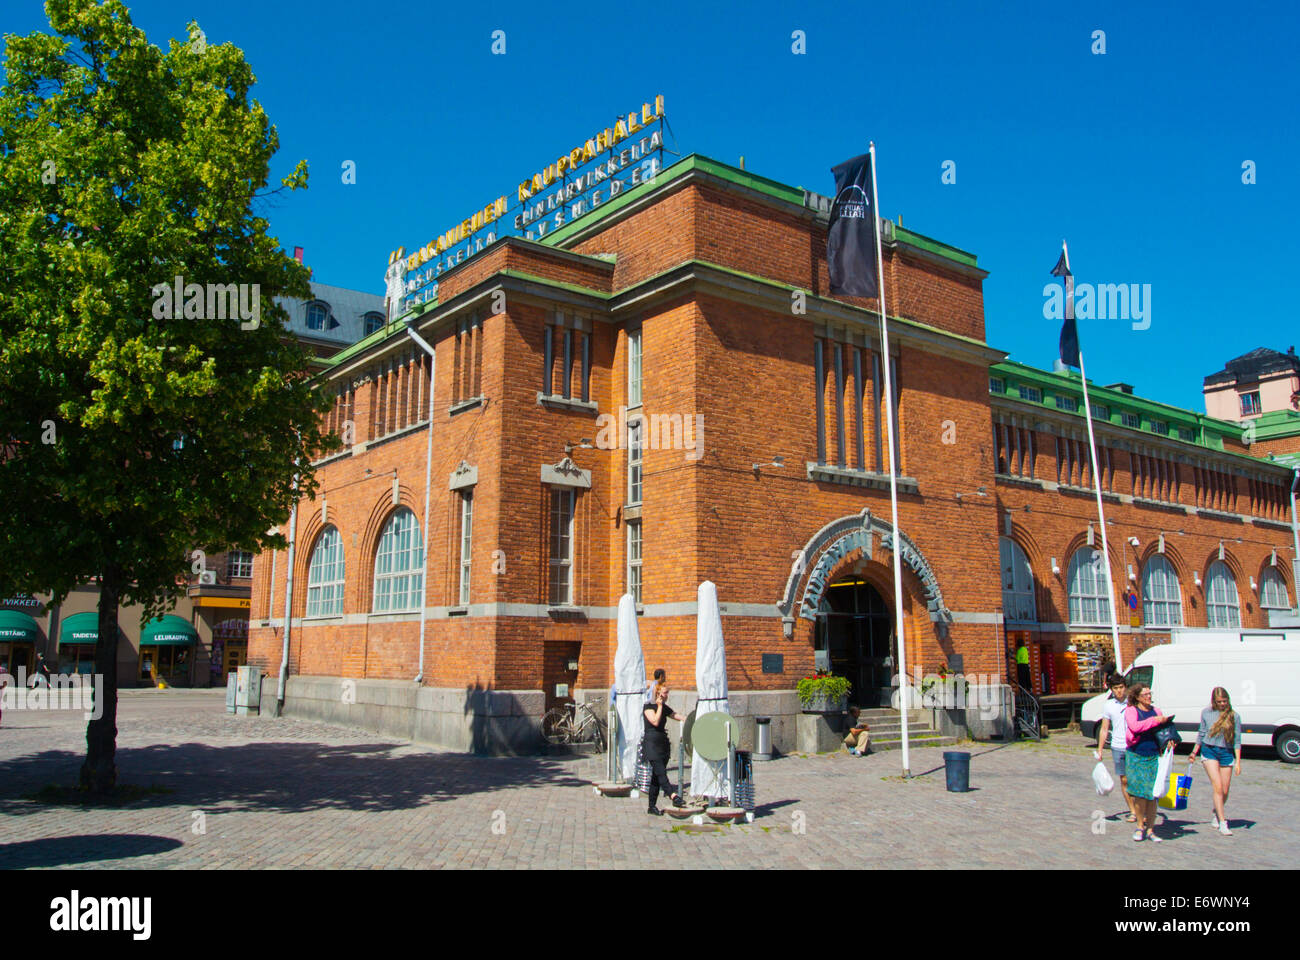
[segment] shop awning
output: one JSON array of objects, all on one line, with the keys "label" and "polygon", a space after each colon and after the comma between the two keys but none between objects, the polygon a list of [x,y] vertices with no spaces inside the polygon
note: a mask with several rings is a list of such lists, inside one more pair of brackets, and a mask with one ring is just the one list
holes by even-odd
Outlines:
[{"label": "shop awning", "polygon": [[0,610],[0,642],[35,642],[39,636],[39,628],[35,620],[30,616],[19,611]]},{"label": "shop awning", "polygon": [[197,631],[189,622],[176,615],[166,615],[160,618],[150,621],[144,625],[141,635],[141,646],[177,646],[192,645],[198,641]]},{"label": "shop awning", "polygon": [[59,630],[59,645],[76,644],[96,644],[98,639],[98,612],[90,611],[70,615],[62,620]]}]

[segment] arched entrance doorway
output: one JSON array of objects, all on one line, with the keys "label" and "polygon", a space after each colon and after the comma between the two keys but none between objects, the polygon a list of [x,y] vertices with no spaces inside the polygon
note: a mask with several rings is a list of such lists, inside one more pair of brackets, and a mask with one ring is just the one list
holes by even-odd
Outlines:
[{"label": "arched entrance doorway", "polygon": [[828,662],[833,673],[847,677],[852,686],[848,702],[864,708],[889,705],[893,667],[893,620],[891,612],[880,593],[868,582],[854,575],[848,575],[827,586],[818,607],[815,640],[819,661]]}]

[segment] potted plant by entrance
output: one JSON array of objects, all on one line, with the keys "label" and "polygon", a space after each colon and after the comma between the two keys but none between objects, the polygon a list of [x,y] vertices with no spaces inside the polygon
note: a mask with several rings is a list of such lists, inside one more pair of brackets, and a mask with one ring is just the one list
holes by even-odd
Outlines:
[{"label": "potted plant by entrance", "polygon": [[798,682],[796,689],[804,713],[839,713],[846,709],[847,699],[851,686],[847,678],[833,675],[829,671],[819,670],[813,675],[805,677]]}]

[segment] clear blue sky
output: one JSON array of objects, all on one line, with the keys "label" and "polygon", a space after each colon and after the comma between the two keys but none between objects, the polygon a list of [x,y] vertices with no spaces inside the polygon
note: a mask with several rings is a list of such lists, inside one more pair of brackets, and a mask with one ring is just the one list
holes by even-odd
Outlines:
[{"label": "clear blue sky", "polygon": [[[212,42],[233,42],[243,49],[259,80],[255,93],[280,131],[277,178],[302,157],[310,162],[312,184],[271,211],[272,231],[286,248],[302,245],[319,281],[381,293],[388,250],[424,243],[612,119],[661,92],[679,149],[734,163],[744,154],[748,170],[825,193],[833,188],[828,168],[878,142],[881,210],[906,226],[977,254],[984,270],[988,341],[1017,360],[1050,368],[1060,325],[1043,319],[1043,286],[1066,237],[1077,282],[1152,284],[1151,327],[1135,332],[1127,320],[1081,322],[1081,337],[1092,380],[1131,382],[1148,397],[1201,410],[1201,378],[1256,346],[1300,346],[1293,289],[1300,190],[1295,42],[1300,22],[1297,3],[1123,2],[1058,4],[1005,2],[618,4],[281,2],[274,0],[142,0],[130,5],[134,21],[160,46],[194,17]],[[0,29],[21,34],[45,25],[40,4],[8,0]],[[491,55],[491,32],[506,30],[507,54]],[[806,31],[807,55],[791,54],[791,33]],[[344,160],[357,163],[357,184],[340,183]],[[945,160],[956,162],[956,185],[939,182]],[[1257,164],[1257,184],[1242,185],[1242,162]],[[1105,30],[1106,54],[1091,53],[1093,30]]]}]

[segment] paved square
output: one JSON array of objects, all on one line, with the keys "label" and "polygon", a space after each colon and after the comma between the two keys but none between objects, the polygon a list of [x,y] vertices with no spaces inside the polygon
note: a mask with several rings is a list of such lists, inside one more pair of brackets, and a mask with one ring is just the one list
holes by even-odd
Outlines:
[{"label": "paved square", "polygon": [[118,809],[48,806],[24,799],[48,784],[73,785],[85,746],[81,713],[5,711],[0,736],[0,867],[222,868],[637,867],[751,868],[1006,867],[1290,868],[1300,861],[1300,767],[1283,764],[1268,752],[1251,752],[1233,786],[1228,809],[1233,837],[1211,832],[1209,781],[1197,766],[1189,811],[1170,813],[1159,829],[1168,842],[1140,847],[1132,842],[1119,793],[1099,799],[1092,788],[1090,754],[1079,735],[1060,735],[1043,744],[971,744],[971,793],[945,792],[941,749],[912,751],[913,781],[901,782],[899,753],[784,758],[755,767],[759,814],[753,824],[698,832],[668,819],[646,817],[643,800],[602,798],[587,784],[603,770],[603,761],[481,758],[433,750],[346,728],[289,719],[239,718],[225,713],[224,691],[124,691],[119,708],[119,765],[121,782],[160,789]]}]

